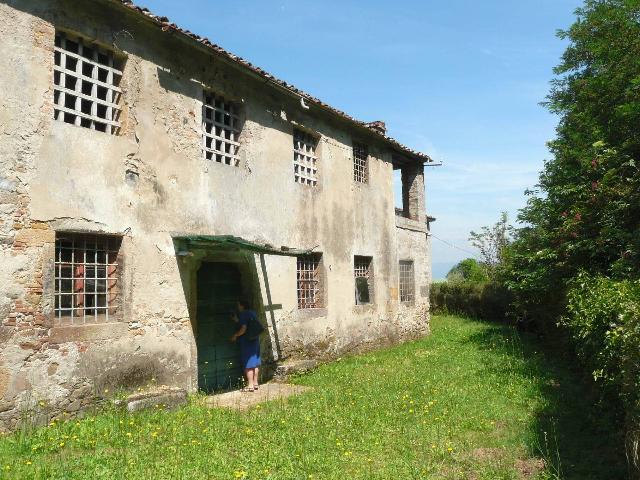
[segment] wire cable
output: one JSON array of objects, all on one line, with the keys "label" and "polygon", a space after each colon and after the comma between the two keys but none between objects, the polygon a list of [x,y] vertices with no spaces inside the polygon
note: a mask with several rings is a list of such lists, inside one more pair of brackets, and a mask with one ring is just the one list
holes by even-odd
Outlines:
[{"label": "wire cable", "polygon": [[430,235],[445,244],[452,248],[456,249],[471,255],[475,258],[479,258],[477,254],[469,250],[464,249],[436,236],[435,234],[431,233],[430,234]]}]

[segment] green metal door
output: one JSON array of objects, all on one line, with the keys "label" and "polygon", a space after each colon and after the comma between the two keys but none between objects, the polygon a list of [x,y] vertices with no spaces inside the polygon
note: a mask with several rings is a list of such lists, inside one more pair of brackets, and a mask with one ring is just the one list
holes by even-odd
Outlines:
[{"label": "green metal door", "polygon": [[198,379],[199,389],[208,392],[232,388],[239,386],[242,375],[242,371],[239,361],[239,352],[237,343],[231,343],[229,339],[238,328],[237,324],[232,320],[232,315],[236,310],[236,302],[240,297],[242,290],[240,273],[237,267],[231,263],[203,263],[198,273],[197,284],[197,338],[198,360]]}]

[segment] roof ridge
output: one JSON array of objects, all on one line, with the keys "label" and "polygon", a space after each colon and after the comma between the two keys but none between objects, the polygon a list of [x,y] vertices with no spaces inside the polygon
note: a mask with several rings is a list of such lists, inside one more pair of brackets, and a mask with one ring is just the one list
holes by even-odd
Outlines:
[{"label": "roof ridge", "polygon": [[182,28],[172,22],[165,16],[155,15],[148,8],[135,5],[132,0],[111,0],[132,10],[155,22],[165,32],[172,30],[184,35],[211,49],[221,56],[226,57],[232,61],[271,81],[276,85],[286,89],[310,102],[330,111],[357,125],[366,129],[387,142],[393,145],[404,153],[408,154],[429,163],[433,162],[430,156],[425,153],[414,150],[388,135],[379,128],[377,121],[365,122],[357,119],[309,94],[289,83],[276,77],[245,59],[228,51],[204,37]]}]

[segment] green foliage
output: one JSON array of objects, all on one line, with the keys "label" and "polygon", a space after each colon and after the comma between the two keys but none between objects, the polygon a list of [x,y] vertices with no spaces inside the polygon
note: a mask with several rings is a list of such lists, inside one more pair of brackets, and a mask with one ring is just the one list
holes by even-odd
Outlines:
[{"label": "green foliage", "polygon": [[594,277],[581,272],[569,285],[567,313],[562,322],[571,333],[578,353],[584,363],[589,366],[595,380],[603,382],[607,388],[622,399],[627,413],[628,435],[630,440],[627,444],[631,459],[634,459],[636,468],[640,467],[638,461],[640,434],[640,280],[632,281],[628,280],[617,281],[602,277]]},{"label": "green foliage", "polygon": [[471,258],[468,258],[461,261],[453,267],[448,273],[446,277],[448,282],[457,282],[466,281],[474,283],[478,283],[485,282],[489,279],[486,268],[475,259]]},{"label": "green foliage", "polygon": [[482,263],[486,270],[489,277],[494,278],[499,268],[503,262],[506,250],[511,242],[512,227],[508,224],[508,217],[506,212],[502,212],[499,221],[491,227],[487,226],[482,227],[481,232],[470,232],[470,240],[473,246],[479,250],[481,255]]},{"label": "green foliage", "polygon": [[494,282],[448,281],[432,283],[430,293],[430,304],[432,312],[441,313],[450,313],[462,315],[472,318],[496,321],[505,321],[507,312],[511,297],[507,289]]},{"label": "green foliage", "polygon": [[[640,89],[640,0],[585,0],[584,6],[576,11],[577,21],[567,30],[558,35],[568,42],[545,105],[560,118],[556,137],[549,145],[553,157],[545,163],[536,189],[527,192],[527,203],[518,218],[524,224],[505,253],[501,279],[514,295],[512,309],[519,321],[533,324],[538,331],[549,334],[569,333],[581,359],[607,389],[617,392],[624,401],[629,418],[627,452],[637,461],[640,430],[636,393],[640,387],[638,380],[637,280],[640,276]],[[558,331],[554,328],[561,316],[563,329]],[[581,271],[589,271],[592,277],[585,276]]]},{"label": "green foliage", "polygon": [[554,158],[546,162],[536,190],[527,192],[529,199],[518,219],[527,226],[519,230],[507,256],[506,282],[515,294],[518,315],[526,320],[534,319],[543,330],[553,325],[565,307],[567,282],[582,269],[617,278],[638,278],[640,272],[640,106],[640,2],[636,0],[587,0],[584,7],[577,11],[578,20],[566,31],[560,32],[560,37],[570,42],[558,67],[547,105],[551,111],[561,116],[556,139],[549,144]]},{"label": "green foliage", "polygon": [[295,380],[313,390],[285,401],[272,401],[245,411],[208,408],[198,396],[187,406],[172,412],[159,408],[132,414],[117,409],[75,421],[58,422],[30,433],[0,437],[0,478],[19,479],[248,479],[416,479],[475,478],[482,480],[526,478],[547,479],[587,480],[621,478],[625,469],[623,452],[615,448],[619,434],[608,412],[597,412],[587,390],[572,375],[570,365],[541,352],[535,339],[508,327],[452,317],[436,317],[432,319],[433,335],[418,341],[327,364]]}]

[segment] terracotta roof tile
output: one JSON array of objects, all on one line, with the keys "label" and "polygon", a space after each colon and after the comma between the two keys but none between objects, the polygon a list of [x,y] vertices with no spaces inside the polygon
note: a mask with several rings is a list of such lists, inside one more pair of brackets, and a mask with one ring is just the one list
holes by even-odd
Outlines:
[{"label": "terracotta roof tile", "polygon": [[123,5],[153,21],[164,31],[174,31],[184,35],[208,47],[217,54],[230,60],[240,65],[299,96],[307,102],[321,107],[355,124],[368,130],[392,145],[401,152],[425,162],[434,162],[427,154],[414,150],[402,144],[395,139],[383,133],[379,127],[378,122],[364,122],[356,119],[344,112],[329,105],[307,93],[297,88],[293,85],[276,77],[246,60],[229,52],[206,38],[181,28],[164,16],[159,16],[150,12],[148,8],[137,6],[130,0],[110,0]]}]

